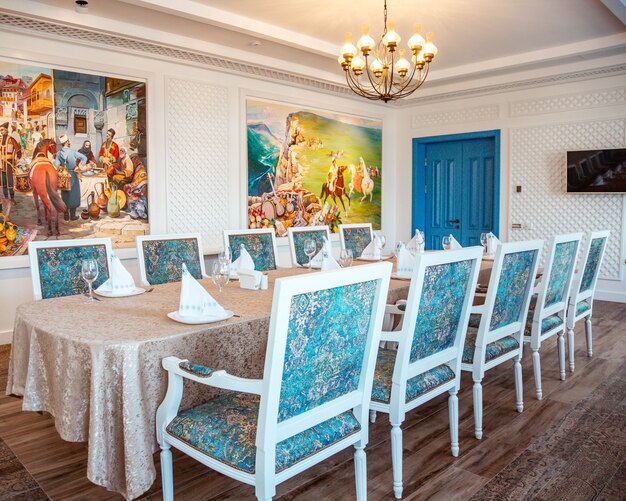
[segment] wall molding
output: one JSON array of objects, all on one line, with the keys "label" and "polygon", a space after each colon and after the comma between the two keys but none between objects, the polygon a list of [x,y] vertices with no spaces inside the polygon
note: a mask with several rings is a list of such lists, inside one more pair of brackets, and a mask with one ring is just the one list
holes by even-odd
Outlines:
[{"label": "wall molding", "polygon": [[412,129],[427,128],[452,124],[490,120],[495,120],[499,118],[500,112],[500,105],[486,105],[483,106],[446,111],[429,113],[414,115],[411,120]]},{"label": "wall molding", "polygon": [[620,87],[603,90],[559,95],[536,99],[528,99],[510,102],[510,117],[517,117],[556,113],[570,111],[603,107],[617,105],[622,105],[626,103],[626,87]]}]

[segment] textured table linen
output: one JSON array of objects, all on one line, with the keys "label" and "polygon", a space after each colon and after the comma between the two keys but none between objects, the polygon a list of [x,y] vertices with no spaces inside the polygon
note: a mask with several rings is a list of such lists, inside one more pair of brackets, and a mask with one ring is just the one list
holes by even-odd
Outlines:
[{"label": "textured table linen", "polygon": [[[167,373],[161,366],[162,358],[173,355],[242,377],[262,378],[274,282],[278,277],[309,273],[301,268],[268,272],[270,288],[264,291],[241,290],[237,282],[230,283],[221,295],[208,279],[199,282],[226,308],[241,316],[213,324],[187,325],[172,321],[165,315],[179,308],[180,283],[156,286],[152,292],[132,297],[112,299],[104,298],[98,303],[85,304],[83,295],[30,302],[17,308],[6,394],[23,395],[23,410],[49,412],[55,419],[56,428],[63,440],[88,443],[87,475],[91,481],[133,500],[149,489],[156,477],[153,455],[158,449],[155,432],[156,410],[166,393]],[[216,395],[219,390],[186,381],[181,409],[197,405]],[[407,297],[409,281],[391,280],[388,302]]]}]

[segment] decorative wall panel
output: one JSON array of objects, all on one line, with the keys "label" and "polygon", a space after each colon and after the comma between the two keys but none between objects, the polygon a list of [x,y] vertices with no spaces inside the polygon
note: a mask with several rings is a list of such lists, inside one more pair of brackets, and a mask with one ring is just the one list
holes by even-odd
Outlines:
[{"label": "decorative wall panel", "polygon": [[202,82],[170,79],[166,81],[166,121],[168,206],[167,227],[169,233],[201,232],[206,248],[219,247],[222,241],[222,230],[229,225],[229,208],[234,205],[229,198],[228,131],[228,92],[226,88]]},{"label": "decorative wall panel", "polygon": [[623,87],[595,92],[578,93],[570,95],[566,95],[554,96],[545,98],[524,100],[512,102],[510,106],[510,113],[512,117],[525,116],[592,108],[617,105],[626,103],[626,88]]},{"label": "decorative wall panel", "polygon": [[497,119],[499,116],[499,105],[490,105],[471,108],[442,112],[438,112],[416,115],[412,117],[412,129],[446,125],[456,123],[472,122]]},{"label": "decorative wall panel", "polygon": [[530,225],[528,230],[510,230],[511,240],[523,240],[537,238],[547,239],[554,234],[605,229],[612,231],[600,277],[616,280],[620,279],[621,238],[623,225],[623,195],[582,195],[566,194],[566,150],[625,147],[626,120],[604,120],[513,129],[510,137],[511,183],[522,186],[522,193],[511,193],[511,222]]}]

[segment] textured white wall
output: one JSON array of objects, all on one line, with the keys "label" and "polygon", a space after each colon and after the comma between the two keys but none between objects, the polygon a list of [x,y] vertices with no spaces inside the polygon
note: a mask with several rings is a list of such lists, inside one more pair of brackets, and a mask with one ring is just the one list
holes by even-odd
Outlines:
[{"label": "textured white wall", "polygon": [[[626,147],[626,88],[623,76],[601,78],[573,83],[547,86],[529,90],[427,104],[403,109],[398,118],[398,127],[405,132],[400,151],[398,176],[410,180],[412,171],[411,144],[413,138],[496,129],[501,129],[501,170],[500,233],[505,239],[518,241],[533,238],[549,239],[553,234],[604,229],[612,230],[598,286],[598,297],[626,303],[626,195],[566,195],[566,150]],[[409,199],[411,189],[405,181],[398,198]],[[512,229],[513,222],[528,225],[528,229]],[[399,229],[399,237],[408,237],[409,227]],[[516,184],[522,186],[522,193],[514,192]]]}]

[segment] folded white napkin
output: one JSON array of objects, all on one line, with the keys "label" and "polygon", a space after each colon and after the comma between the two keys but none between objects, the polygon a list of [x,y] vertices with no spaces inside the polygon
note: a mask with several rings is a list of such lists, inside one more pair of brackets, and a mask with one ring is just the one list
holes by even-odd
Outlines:
[{"label": "folded white napkin", "polygon": [[179,317],[193,317],[200,318],[224,316],[226,313],[224,308],[216,302],[214,298],[202,287],[188,271],[186,266],[183,262],[182,269],[182,276],[179,309]]},{"label": "folded white napkin", "polygon": [[119,294],[121,295],[135,291],[136,288],[134,280],[132,276],[125,268],[118,257],[112,253],[109,274],[109,279],[106,281],[96,289],[97,292]]},{"label": "folded white napkin", "polygon": [[261,284],[263,273],[259,271],[250,270],[246,269],[240,269],[238,272],[240,288],[247,289],[257,290],[261,288]]},{"label": "folded white napkin", "polygon": [[404,244],[401,244],[398,254],[397,263],[397,275],[408,276],[412,274],[415,260],[415,258],[407,249]]},{"label": "folded white napkin", "polygon": [[373,240],[366,246],[361,255],[362,258],[381,260],[381,245],[378,237],[374,236]]},{"label": "folded white napkin", "polygon": [[425,248],[425,243],[423,242],[419,245],[417,238],[417,232],[416,235],[407,243],[406,248],[410,253],[416,254],[419,252],[423,252]]},{"label": "folded white napkin", "polygon": [[322,258],[321,271],[327,271],[331,270],[340,269],[340,265],[334,258],[331,251],[331,243],[326,238],[322,248]]},{"label": "folded white napkin", "polygon": [[499,239],[491,232],[489,232],[487,236],[487,254],[490,255],[494,255],[498,246],[500,243]]},{"label": "folded white napkin", "polygon": [[230,275],[237,275],[239,270],[255,270],[255,264],[253,260],[243,244],[240,244],[240,254],[238,258],[230,265]]},{"label": "folded white napkin", "polygon": [[451,235],[450,236],[450,250],[458,250],[463,248],[457,240]]},{"label": "folded white napkin", "polygon": [[330,252],[330,243],[326,237],[324,237],[324,241],[320,250],[311,260],[311,267],[314,268],[321,268],[322,266],[325,248],[328,244],[328,252]]}]

